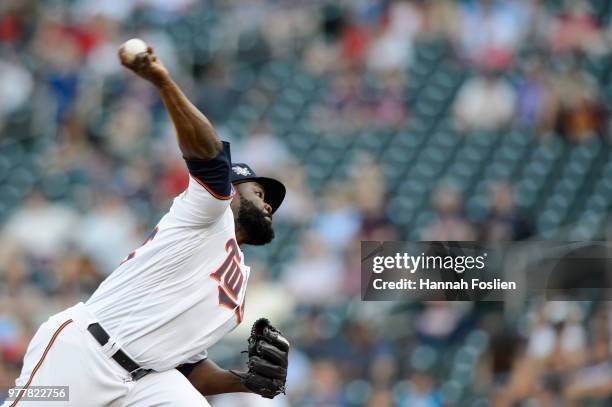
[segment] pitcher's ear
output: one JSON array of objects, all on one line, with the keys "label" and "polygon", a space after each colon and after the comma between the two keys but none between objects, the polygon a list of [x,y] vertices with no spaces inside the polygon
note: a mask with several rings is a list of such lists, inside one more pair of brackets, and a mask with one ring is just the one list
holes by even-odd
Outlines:
[{"label": "pitcher's ear", "polygon": [[233,193],[234,198],[239,198],[240,196],[240,194],[236,186],[232,186],[234,192]]}]

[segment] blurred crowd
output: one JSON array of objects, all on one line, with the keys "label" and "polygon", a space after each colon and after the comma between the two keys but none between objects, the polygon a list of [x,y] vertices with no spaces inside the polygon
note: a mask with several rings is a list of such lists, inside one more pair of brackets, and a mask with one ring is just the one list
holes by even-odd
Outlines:
[{"label": "blurred crowd", "polygon": [[[250,321],[266,314],[294,339],[288,397],[264,405],[329,406],[453,406],[474,392],[474,405],[515,406],[557,406],[561,399],[578,406],[587,398],[604,399],[610,394],[610,309],[604,305],[587,310],[574,303],[542,305],[525,311],[529,318],[457,304],[426,304],[409,311],[360,303],[360,241],[404,239],[408,234],[386,217],[388,190],[380,163],[368,153],[354,157],[348,174],[316,190],[309,183],[307,164],[294,154],[266,113],[280,86],[245,74],[278,59],[294,59],[313,81],[323,83],[307,115],[315,131],[346,137],[377,129],[398,130],[411,121],[415,107],[410,92],[418,86],[411,77],[416,43],[435,40],[447,44],[453,61],[469,73],[449,110],[454,128],[466,138],[479,131],[528,130],[544,140],[557,136],[576,144],[607,136],[609,101],[583,62],[609,55],[612,26],[597,14],[589,1],[497,0],[312,1],[82,0],[46,1],[26,0],[0,3],[0,145],[16,141],[38,146],[32,157],[40,177],[28,187],[26,197],[8,212],[0,225],[0,393],[11,386],[20,369],[23,353],[34,331],[51,313],[85,299],[128,253],[136,247],[187,182],[186,168],[174,141],[174,130],[153,87],[121,69],[116,56],[117,45],[134,36],[149,42],[194,103],[211,118],[221,137],[232,142],[232,159],[247,162],[260,173],[280,177],[288,187],[287,199],[275,218],[280,238],[296,244],[272,257],[246,251],[254,259],[245,322],[229,340],[236,354]],[[439,184],[430,199],[435,216],[420,231],[421,240],[523,240],[536,234],[533,218],[517,209],[514,187],[502,178],[490,187],[487,215],[477,224],[464,215],[464,195],[451,185]],[[453,350],[478,350],[466,382],[459,386],[447,370],[433,368]],[[241,395],[215,399],[214,406],[258,405],[264,401]],[[248,108],[259,114],[236,127],[236,117]],[[480,346],[468,341],[483,337]]]},{"label": "blurred crowd", "polygon": [[523,318],[523,329],[515,332],[497,332],[492,335],[490,350],[483,357],[483,368],[479,373],[478,386],[489,386],[492,406],[536,405],[541,406],[564,405],[568,406],[601,405],[609,402],[612,389],[611,334],[612,325],[610,303],[596,305],[578,302],[549,302],[532,308]]}]

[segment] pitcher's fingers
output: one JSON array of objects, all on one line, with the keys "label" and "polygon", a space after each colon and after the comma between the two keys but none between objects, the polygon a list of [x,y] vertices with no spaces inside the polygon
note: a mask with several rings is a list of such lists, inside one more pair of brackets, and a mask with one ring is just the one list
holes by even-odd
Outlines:
[{"label": "pitcher's fingers", "polygon": [[140,53],[135,56],[134,60],[130,65],[131,68],[135,70],[140,72],[148,68],[151,62],[149,58],[149,54],[145,53]]}]

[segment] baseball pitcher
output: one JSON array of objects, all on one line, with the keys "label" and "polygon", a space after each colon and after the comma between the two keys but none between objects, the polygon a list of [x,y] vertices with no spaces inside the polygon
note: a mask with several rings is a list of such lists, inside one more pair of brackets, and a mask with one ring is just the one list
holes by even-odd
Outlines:
[{"label": "baseball pitcher", "polygon": [[[277,180],[257,176],[247,164],[231,163],[230,144],[219,140],[211,123],[186,97],[172,79],[167,70],[149,46],[148,51],[128,60],[123,49],[118,52],[122,64],[158,89],[176,129],[177,141],[190,174],[188,188],[177,197],[141,247],[130,253],[116,270],[103,282],[86,303],[80,303],[51,317],[38,330],[27,348],[22,371],[4,406],[159,406],[209,406],[204,396],[232,392],[254,392],[270,399],[284,391],[289,343],[266,319],[260,319],[254,325],[248,343],[248,371],[236,372],[222,369],[207,358],[207,350],[242,321],[245,294],[250,272],[240,247],[244,244],[263,245],[273,240],[272,216],[284,199],[285,187]],[[39,402],[34,391],[42,386],[68,386],[68,401]]]}]

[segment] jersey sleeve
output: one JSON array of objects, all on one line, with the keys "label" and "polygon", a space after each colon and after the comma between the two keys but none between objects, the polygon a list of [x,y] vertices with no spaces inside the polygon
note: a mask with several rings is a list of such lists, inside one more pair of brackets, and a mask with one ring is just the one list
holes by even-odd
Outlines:
[{"label": "jersey sleeve", "polygon": [[223,147],[216,157],[208,160],[190,159],[185,159],[191,178],[195,180],[214,197],[221,200],[231,199],[232,190],[231,181],[231,159],[230,146],[229,142],[222,141]]},{"label": "jersey sleeve", "polygon": [[231,163],[230,146],[228,142],[223,142],[223,148],[216,157],[208,160],[195,160],[185,159],[189,173],[189,181],[187,189],[174,199],[170,213],[179,223],[194,226],[210,224],[217,220],[227,209],[233,197],[233,188],[231,182]]}]

